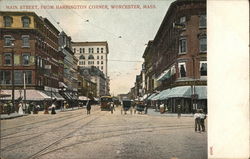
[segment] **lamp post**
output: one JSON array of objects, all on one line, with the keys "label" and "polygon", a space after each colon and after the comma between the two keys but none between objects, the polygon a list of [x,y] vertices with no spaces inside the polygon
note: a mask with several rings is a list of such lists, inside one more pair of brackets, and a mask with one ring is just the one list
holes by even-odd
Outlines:
[{"label": "lamp post", "polygon": [[26,106],[26,72],[24,70],[23,74],[24,88],[24,104],[25,106],[24,106],[27,114],[28,112],[28,110]]},{"label": "lamp post", "polygon": [[14,98],[15,94],[15,88],[14,79],[15,81],[14,74],[14,43],[15,39],[13,37],[10,39],[12,51],[12,61],[11,59],[12,63],[12,72],[11,70],[12,74],[12,109],[11,107],[13,113],[15,110],[15,96]]}]

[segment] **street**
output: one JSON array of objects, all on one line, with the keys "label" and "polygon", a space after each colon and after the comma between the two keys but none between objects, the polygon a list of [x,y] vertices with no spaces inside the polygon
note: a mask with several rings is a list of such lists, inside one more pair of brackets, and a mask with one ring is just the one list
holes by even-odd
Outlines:
[{"label": "street", "polygon": [[39,113],[9,120],[1,120],[1,158],[6,159],[26,159],[30,158],[41,159],[96,159],[100,158],[111,159],[115,158],[126,159],[169,159],[173,158],[184,159],[207,159],[207,133],[198,133],[194,131],[194,121],[193,117],[182,117],[179,119],[175,116],[167,116],[155,115],[149,111],[149,114],[130,114],[129,111],[126,115],[122,114],[118,106],[112,115],[109,111],[100,111],[99,106],[93,106],[90,115],[87,116],[86,109],[81,109],[72,111],[60,112],[54,115]]}]

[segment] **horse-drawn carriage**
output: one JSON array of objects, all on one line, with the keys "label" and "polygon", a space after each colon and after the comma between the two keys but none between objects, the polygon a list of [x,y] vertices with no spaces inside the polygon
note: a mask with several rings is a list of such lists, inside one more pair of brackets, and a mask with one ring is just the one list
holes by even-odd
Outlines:
[{"label": "horse-drawn carriage", "polygon": [[122,105],[121,114],[124,114],[122,113],[127,114],[127,112],[130,108],[131,110],[132,102],[132,101],[128,99],[122,101]]},{"label": "horse-drawn carriage", "polygon": [[138,113],[142,113],[145,109],[144,103],[141,101],[137,101],[136,104],[136,111],[138,111]]}]

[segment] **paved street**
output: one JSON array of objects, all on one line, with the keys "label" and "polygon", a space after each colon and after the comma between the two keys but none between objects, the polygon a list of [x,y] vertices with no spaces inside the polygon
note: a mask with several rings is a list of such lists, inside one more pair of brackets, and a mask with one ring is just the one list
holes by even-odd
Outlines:
[{"label": "paved street", "polygon": [[139,114],[135,114],[131,115],[129,111],[127,115],[122,115],[119,108],[112,114],[106,111],[101,111],[97,105],[96,107],[92,107],[91,115],[86,116],[86,109],[81,109],[72,111],[62,112],[55,115],[50,114],[46,115],[41,113],[37,115],[31,115],[13,119],[1,121],[1,158],[6,159],[25,159],[29,158],[42,159],[95,159],[102,158],[111,159],[115,158],[126,159],[169,159],[173,158],[184,159],[206,159],[207,153],[207,133],[198,133],[194,132],[194,123],[192,117],[182,117],[179,119],[174,116],[155,115],[149,111],[149,115]]}]

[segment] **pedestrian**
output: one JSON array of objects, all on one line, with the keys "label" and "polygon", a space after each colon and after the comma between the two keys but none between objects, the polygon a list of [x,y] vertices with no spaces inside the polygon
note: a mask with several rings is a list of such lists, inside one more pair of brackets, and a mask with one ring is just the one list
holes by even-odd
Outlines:
[{"label": "pedestrian", "polygon": [[89,99],[86,104],[87,108],[87,114],[90,114],[91,108],[91,101]]},{"label": "pedestrian", "polygon": [[108,103],[108,105],[110,105],[111,114],[113,114],[114,108],[114,106],[112,102]]},{"label": "pedestrian", "polygon": [[147,114],[148,110],[148,105],[149,104],[145,103],[145,110],[144,114]]},{"label": "pedestrian", "polygon": [[181,116],[181,105],[178,105],[177,108],[178,118],[182,117]]},{"label": "pedestrian", "polygon": [[56,110],[55,112],[56,107],[54,103],[53,103],[51,107],[51,114],[56,114]]},{"label": "pedestrian", "polygon": [[9,102],[7,104],[7,111],[8,115],[10,115],[12,106],[12,104],[13,103]]},{"label": "pedestrian", "polygon": [[205,124],[204,123],[206,118],[206,114],[202,111],[204,110],[200,110],[200,123],[202,130],[202,132],[205,132]]},{"label": "pedestrian", "polygon": [[18,110],[18,114],[23,115],[24,114],[23,109],[23,107],[22,109],[23,105],[21,101],[18,105],[19,109]]},{"label": "pedestrian", "polygon": [[200,119],[201,115],[199,110],[198,109],[194,115],[195,123],[195,132],[197,132],[197,129],[200,133],[201,121],[200,123],[201,120]]}]

